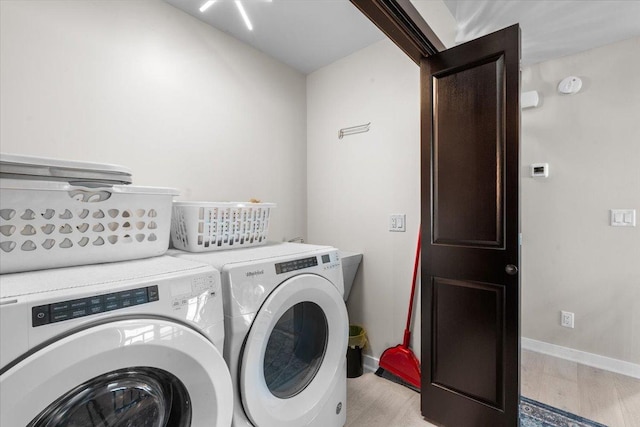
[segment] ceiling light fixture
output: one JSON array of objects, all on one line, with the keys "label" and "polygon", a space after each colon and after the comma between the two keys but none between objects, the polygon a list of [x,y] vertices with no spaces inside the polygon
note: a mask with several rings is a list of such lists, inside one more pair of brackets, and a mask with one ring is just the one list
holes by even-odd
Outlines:
[{"label": "ceiling light fixture", "polygon": [[200,12],[205,12],[210,6],[214,4],[216,0],[209,0],[205,2],[199,9]]},{"label": "ceiling light fixture", "polygon": [[248,29],[251,31],[253,30],[253,27],[245,10],[240,0],[235,0],[235,3],[238,8],[241,15]]}]

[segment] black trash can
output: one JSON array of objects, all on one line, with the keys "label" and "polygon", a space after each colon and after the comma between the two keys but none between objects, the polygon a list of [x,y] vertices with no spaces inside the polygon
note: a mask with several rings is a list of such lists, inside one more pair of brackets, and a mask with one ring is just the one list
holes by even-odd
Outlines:
[{"label": "black trash can", "polygon": [[367,341],[366,332],[361,326],[355,325],[349,325],[349,342],[347,350],[347,378],[355,378],[361,376],[363,373],[363,368],[362,351],[365,346]]}]

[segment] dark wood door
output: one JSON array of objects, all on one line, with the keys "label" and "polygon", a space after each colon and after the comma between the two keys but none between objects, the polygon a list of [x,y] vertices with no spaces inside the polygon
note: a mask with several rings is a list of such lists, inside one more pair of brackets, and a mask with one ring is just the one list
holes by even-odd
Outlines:
[{"label": "dark wood door", "polygon": [[519,274],[519,90],[520,31],[518,24],[503,30],[441,52],[421,61],[422,109],[422,232],[424,237],[422,252],[422,413],[425,418],[436,424],[453,427],[480,426],[518,426],[520,285]]}]

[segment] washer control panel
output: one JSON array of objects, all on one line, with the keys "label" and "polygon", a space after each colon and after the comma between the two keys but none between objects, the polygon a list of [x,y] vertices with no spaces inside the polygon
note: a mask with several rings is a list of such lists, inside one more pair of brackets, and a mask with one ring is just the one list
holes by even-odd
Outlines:
[{"label": "washer control panel", "polygon": [[145,287],[113,293],[98,295],[90,297],[59,302],[45,305],[37,306],[32,308],[32,326],[36,327],[52,323],[84,317],[90,315],[129,307],[159,300],[158,285]]},{"label": "washer control panel", "polygon": [[218,285],[214,276],[204,276],[195,278],[191,281],[187,281],[180,283],[177,282],[172,285],[171,290],[172,300],[171,304],[173,309],[177,310],[195,303],[201,298],[215,298],[218,290]]}]

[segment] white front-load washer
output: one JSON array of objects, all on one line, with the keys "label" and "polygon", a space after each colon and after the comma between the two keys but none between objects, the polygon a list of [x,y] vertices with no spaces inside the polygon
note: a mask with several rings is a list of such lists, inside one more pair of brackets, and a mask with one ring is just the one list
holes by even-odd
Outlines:
[{"label": "white front-load washer", "polygon": [[232,426],[238,427],[340,427],[346,423],[346,352],[348,341],[348,317],[343,298],[343,275],[338,251],[330,247],[290,243],[271,243],[264,246],[215,252],[192,253],[170,250],[167,254],[209,264],[221,271],[223,300],[225,311],[225,355],[231,373],[236,401]]},{"label": "white front-load washer", "polygon": [[219,272],[210,266],[166,256],[141,260],[2,275],[0,281],[0,426],[164,426],[179,427],[230,426],[233,412],[233,395],[230,375],[223,358],[224,324]]}]

